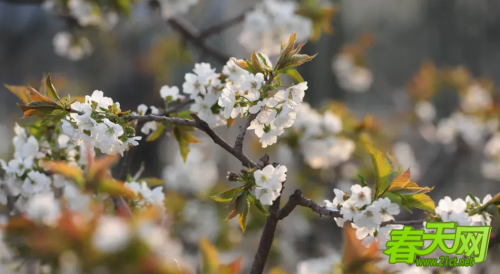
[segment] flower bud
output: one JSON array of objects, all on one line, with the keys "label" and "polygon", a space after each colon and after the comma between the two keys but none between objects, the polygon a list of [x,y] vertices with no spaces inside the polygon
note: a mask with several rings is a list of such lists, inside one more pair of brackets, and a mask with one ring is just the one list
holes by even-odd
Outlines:
[{"label": "flower bud", "polygon": [[238,176],[239,175],[233,172],[228,172],[226,178],[230,181],[237,181]]}]

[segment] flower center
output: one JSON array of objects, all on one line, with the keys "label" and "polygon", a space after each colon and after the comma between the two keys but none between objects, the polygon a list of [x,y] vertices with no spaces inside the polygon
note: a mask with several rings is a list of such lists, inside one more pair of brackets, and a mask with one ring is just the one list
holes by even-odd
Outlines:
[{"label": "flower center", "polygon": [[365,215],[369,218],[372,217],[373,217],[373,213],[371,211],[367,211]]}]

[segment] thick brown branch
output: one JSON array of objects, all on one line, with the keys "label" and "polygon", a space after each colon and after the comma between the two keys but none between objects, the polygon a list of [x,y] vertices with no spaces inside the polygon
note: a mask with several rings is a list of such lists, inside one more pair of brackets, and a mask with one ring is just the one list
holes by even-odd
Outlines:
[{"label": "thick brown branch", "polygon": [[237,151],[242,151],[246,132],[252,121],[256,118],[257,114],[251,114],[247,119],[244,125],[240,126],[240,132],[236,139],[234,147]]},{"label": "thick brown branch", "polygon": [[250,272],[250,274],[262,274],[264,270],[272,245],[278,221],[280,220],[279,217],[280,200],[281,196],[279,196],[273,203],[269,208],[269,215],[266,219],[265,225],[264,225],[258,248],[256,253],[254,259]]}]

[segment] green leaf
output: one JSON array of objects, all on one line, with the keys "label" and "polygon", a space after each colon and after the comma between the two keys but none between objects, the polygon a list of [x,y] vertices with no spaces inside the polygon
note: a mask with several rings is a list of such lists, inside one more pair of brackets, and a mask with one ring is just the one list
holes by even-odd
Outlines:
[{"label": "green leaf", "polygon": [[118,6],[120,10],[121,11],[128,17],[130,16],[131,12],[131,5],[130,0],[116,0]]},{"label": "green leaf", "polygon": [[177,113],[177,117],[183,119],[187,119],[191,120],[193,119],[191,115],[189,114],[193,113],[189,110],[187,110]]},{"label": "green leaf", "polygon": [[66,111],[62,109],[56,109],[50,114],[55,117],[64,115],[64,116],[66,115]]},{"label": "green leaf", "polygon": [[52,114],[56,109],[60,109],[60,108],[57,104],[44,102],[40,101],[32,101],[27,105],[23,105],[17,104],[22,110],[24,113],[23,119],[32,116],[44,116]]},{"label": "green leaf", "polygon": [[264,71],[255,52],[253,51],[251,55],[251,65],[256,72],[257,73],[263,73]]},{"label": "green leaf", "polygon": [[403,195],[403,197],[407,198],[408,201],[411,206],[414,207],[427,211],[432,212],[436,211],[435,210],[435,204],[433,200],[426,194],[416,194],[412,195]]},{"label": "green leaf", "polygon": [[389,198],[393,204],[394,203],[395,203],[399,205],[411,213],[412,211],[412,206],[409,201],[406,197],[397,193],[393,193],[387,192],[386,193],[380,196],[380,197],[385,198]]},{"label": "green leaf", "polygon": [[292,68],[285,70],[285,72],[284,73],[289,76],[294,80],[299,83],[305,82],[304,81],[304,80],[300,74],[296,69]]},{"label": "green leaf", "polygon": [[259,210],[267,216],[269,213],[265,207],[261,204],[260,200],[256,199],[251,192],[249,196],[249,201],[255,205]]},{"label": "green leaf", "polygon": [[367,184],[365,178],[360,174],[358,174],[359,182],[360,180],[360,184],[363,188],[364,187],[369,185]]},{"label": "green leaf", "polygon": [[242,189],[242,187],[236,187],[224,191],[211,197],[214,200],[218,202],[228,202],[234,199],[237,195],[241,193]]},{"label": "green leaf", "polygon": [[375,199],[387,189],[394,179],[398,177],[400,173],[400,168],[396,169],[395,165],[395,161],[389,154],[384,154],[370,145],[366,146],[373,164],[375,173],[375,190],[373,194],[373,198]]},{"label": "green leaf", "polygon": [[56,90],[51,81],[51,79],[50,74],[48,74],[45,81],[46,89],[48,93],[48,96],[60,102],[61,100]]},{"label": "green leaf", "polygon": [[244,212],[240,213],[238,220],[241,229],[244,234],[246,228],[247,218],[249,211],[250,207],[250,203],[247,198],[246,200],[245,198],[244,206],[242,210]]},{"label": "green leaf", "polygon": [[219,264],[219,258],[218,253],[216,249],[207,239],[203,238],[201,238],[199,244],[201,253],[202,261],[202,268],[201,273],[204,274],[213,274],[216,269],[218,268]]},{"label": "green leaf", "polygon": [[266,68],[267,69],[272,69],[270,65],[269,63],[268,65],[266,58],[264,58],[264,57],[261,53],[257,53],[257,54],[260,59],[262,63]]},{"label": "green leaf", "polygon": [[179,145],[181,155],[185,163],[186,159],[187,161],[187,156],[189,152],[189,144],[196,143],[200,141],[189,133],[189,132],[194,131],[194,127],[182,126],[174,126],[173,133],[174,131],[174,136],[177,141]]},{"label": "green leaf", "polygon": [[162,123],[157,123],[157,129],[146,138],[146,142],[151,142],[157,140],[163,133],[166,128],[164,124]]}]

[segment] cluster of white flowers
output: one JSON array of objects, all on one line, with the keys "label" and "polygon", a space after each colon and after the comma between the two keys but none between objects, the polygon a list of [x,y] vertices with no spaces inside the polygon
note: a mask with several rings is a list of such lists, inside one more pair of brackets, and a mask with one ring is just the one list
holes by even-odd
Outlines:
[{"label": "cluster of white flowers", "polygon": [[[67,0],[67,12],[77,21],[80,26],[85,27],[92,26],[101,28],[105,30],[109,30],[115,26],[119,19],[118,14],[114,11],[110,9],[102,10],[98,5],[98,4],[90,1],[82,0]],[[43,5],[44,9],[49,12],[58,13],[64,11],[66,8],[59,5],[59,1],[53,0],[46,0]]]},{"label": "cluster of white flowers", "polygon": [[[102,153],[111,154],[123,153],[129,146],[136,146],[142,137],[138,136],[132,136],[126,137],[124,129],[121,125],[111,122],[108,118],[104,118],[110,106],[118,110],[120,106],[118,102],[113,103],[112,99],[104,96],[103,92],[96,90],[91,96],[85,96],[85,103],[76,102],[71,105],[71,109],[81,112],[81,114],[71,113],[71,120],[62,120],[62,129],[64,133],[71,137],[72,142],[78,145],[82,143],[89,144],[99,149]],[[98,118],[102,121],[98,122]]]},{"label": "cluster of white flowers", "polygon": [[487,213],[477,214],[469,216],[469,211],[477,208],[485,204],[492,199],[492,195],[487,194],[482,201],[477,197],[473,199],[468,195],[465,200],[459,198],[454,200],[447,196],[440,200],[435,210],[436,214],[440,217],[443,222],[455,222],[459,225],[474,226],[481,226],[490,225],[491,221],[491,216]]},{"label": "cluster of white flowers", "polygon": [[372,201],[372,191],[369,187],[356,184],[351,187],[351,194],[348,194],[338,189],[334,189],[335,197],[332,201],[324,200],[326,208],[332,211],[339,211],[344,217],[334,218],[339,227],[343,227],[345,221],[353,221],[352,227],[356,229],[356,235],[358,239],[363,240],[364,245],[372,242],[376,236],[381,246],[385,246],[390,230],[398,227],[396,226],[390,226],[380,227],[382,222],[394,220],[394,215],[399,214],[400,210],[399,205],[391,202],[389,198],[382,198]]},{"label": "cluster of white flowers", "polygon": [[498,127],[498,120],[483,121],[477,117],[459,112],[455,112],[450,117],[440,120],[437,126],[436,133],[436,138],[440,143],[449,144],[455,141],[457,136],[462,137],[470,146],[475,147],[482,143],[487,135],[494,132]]},{"label": "cluster of white flowers", "polygon": [[187,13],[189,9],[193,6],[198,3],[198,0],[160,0],[158,1],[160,5],[162,18],[166,20],[171,18],[175,16],[175,15],[179,15]]},{"label": "cluster of white flowers", "polygon": [[492,94],[478,84],[471,84],[465,92],[465,93],[461,98],[461,103],[460,107],[464,112],[469,113],[474,113],[480,111],[484,111],[492,106],[493,102]]},{"label": "cluster of white flowers", "polygon": [[287,170],[286,166],[281,165],[276,167],[276,169],[273,165],[269,165],[260,170],[256,170],[254,173],[254,177],[256,185],[254,192],[256,197],[260,201],[262,205],[270,205],[280,196],[283,182],[286,180],[286,174]]},{"label": "cluster of white flowers", "polygon": [[335,57],[332,62],[332,68],[340,86],[347,91],[361,93],[365,92],[369,90],[373,82],[373,77],[372,73],[368,68],[361,66],[356,65],[352,57],[348,54],[341,53]]},{"label": "cluster of white flowers", "polygon": [[110,254],[122,251],[129,245],[135,236],[142,241],[148,246],[155,256],[162,260],[163,263],[172,263],[172,259],[179,256],[182,252],[182,246],[177,242],[171,239],[166,228],[148,219],[140,219],[134,224],[129,223],[123,218],[107,215],[100,217],[95,231],[92,237],[92,242],[97,251],[104,254]]},{"label": "cluster of white flowers", "polygon": [[[71,0],[67,1],[67,8],[62,6],[55,0],[46,0],[43,5],[44,9],[57,14],[62,13],[67,13],[78,22],[79,25],[83,27],[98,27],[106,31],[110,30],[118,23],[119,17],[117,13],[110,9],[103,10],[94,2],[82,0]],[[93,50],[92,45],[86,37],[81,36],[77,36],[67,31],[61,31],[56,34],[53,39],[55,54],[73,61],[77,61],[90,56]]]},{"label": "cluster of white flowers", "polygon": [[346,161],[350,158],[355,148],[355,143],[349,139],[338,135],[342,132],[343,126],[342,121],[339,116],[327,110],[323,115],[319,113],[308,105],[306,102],[296,108],[296,119],[293,128],[299,133],[300,139],[300,148],[305,160],[309,166],[316,169],[321,168],[330,168]]},{"label": "cluster of white flowers", "polygon": [[183,84],[183,92],[189,95],[194,101],[190,109],[193,112],[197,113],[200,118],[208,123],[209,125],[214,127],[226,124],[226,122],[215,107],[225,85],[220,81],[220,74],[216,73],[214,67],[213,69],[209,63],[196,63],[193,72],[195,73],[187,73],[185,76],[185,81]]},{"label": "cluster of white flowers", "polygon": [[162,186],[155,187],[154,189],[151,189],[145,181],[140,182],[128,182],[124,184],[126,188],[130,189],[136,195],[136,199],[134,201],[134,206],[141,209],[145,209],[152,206],[161,208],[164,212],[165,207],[164,203],[165,197]]},{"label": "cluster of white flowers", "polygon": [[[285,89],[278,90],[273,96],[270,96],[264,91],[265,81],[263,73],[250,74],[229,61],[223,70],[224,74],[228,72],[228,80],[222,92],[222,96],[218,100],[218,104],[223,110],[223,114],[225,119],[234,118],[240,115],[245,116],[252,114],[256,115],[256,119],[253,120],[247,130],[254,130],[255,134],[259,137],[263,148],[276,143],[279,135],[283,134],[284,130],[292,126],[297,116],[296,109],[303,101],[304,96],[307,89],[307,82],[303,82]],[[267,65],[271,66],[271,63],[267,56],[261,54]],[[265,65],[263,61],[259,60],[262,66]]]},{"label": "cluster of white flowers", "polygon": [[280,46],[282,42],[286,42],[292,33],[296,33],[296,38],[298,42],[304,42],[312,35],[313,25],[311,19],[296,14],[299,5],[293,1],[266,0],[256,6],[255,9],[245,15],[243,26],[243,30],[239,37],[240,44],[250,51],[258,51],[270,55],[274,55],[280,53]]},{"label": "cluster of white flowers", "polygon": [[93,51],[93,48],[90,42],[86,37],[80,36],[76,36],[69,32],[65,31],[61,31],[56,34],[53,38],[52,42],[54,47],[54,52],[58,55],[73,61],[77,61],[89,56],[90,56]]},{"label": "cluster of white flowers", "polygon": [[67,144],[68,136],[64,135],[59,135],[56,143],[52,146],[46,140],[39,141],[24,128],[15,123],[14,131],[15,133],[13,140],[15,150],[13,159],[8,162],[0,160],[1,168],[6,172],[0,184],[2,188],[0,192],[0,204],[7,204],[7,195],[16,196],[22,194],[16,203],[20,206],[24,206],[27,201],[35,195],[41,193],[51,192],[53,187],[60,188],[65,186],[67,182],[62,176],[56,175],[49,176],[44,173],[44,168],[39,165],[39,160],[51,155],[56,152],[66,155],[68,162],[73,163],[76,167],[80,164],[75,160],[80,152]]}]

